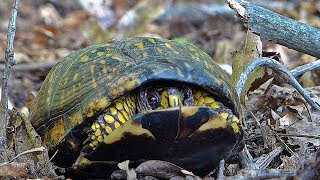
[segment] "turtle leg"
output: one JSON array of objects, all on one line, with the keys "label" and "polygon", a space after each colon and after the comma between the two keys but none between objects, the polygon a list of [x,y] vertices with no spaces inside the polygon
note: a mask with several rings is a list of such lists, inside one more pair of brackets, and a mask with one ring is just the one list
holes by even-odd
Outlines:
[{"label": "turtle leg", "polygon": [[88,137],[83,143],[83,147],[76,161],[73,166],[74,168],[83,167],[94,162],[87,159],[85,155],[89,154],[97,148],[100,144],[105,143],[106,137],[118,128],[119,128],[126,122],[132,118],[136,113],[136,105],[134,96],[126,96],[117,100],[104,111],[93,123],[91,127],[87,132]]},{"label": "turtle leg", "polygon": [[[236,123],[234,126],[238,126],[236,124],[239,124],[240,122],[237,116],[233,114],[232,110],[226,107],[220,102],[215,99],[214,95],[206,91],[201,90],[197,90],[193,92],[194,104],[196,106],[206,106],[211,108],[215,110],[219,113],[221,117],[225,119],[232,124],[232,123]],[[236,128],[239,129],[239,128],[240,127]]]}]

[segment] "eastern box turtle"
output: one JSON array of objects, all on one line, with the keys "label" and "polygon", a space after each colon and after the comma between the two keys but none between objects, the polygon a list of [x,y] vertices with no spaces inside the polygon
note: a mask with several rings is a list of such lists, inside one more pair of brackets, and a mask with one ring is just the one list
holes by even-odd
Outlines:
[{"label": "eastern box turtle", "polygon": [[42,138],[44,144],[48,147],[50,156],[54,156],[52,160],[59,167],[70,167],[91,177],[105,177],[116,167],[117,163],[126,160],[135,163],[150,159],[162,160],[171,162],[197,174],[204,174],[218,166],[220,159],[226,159],[239,150],[243,143],[243,132],[240,126],[241,114],[239,99],[226,73],[205,53],[199,49],[189,44],[160,39],[139,37],[100,45],[95,45],[75,52],[62,59],[50,72],[45,80],[31,109],[30,118],[33,125]]}]

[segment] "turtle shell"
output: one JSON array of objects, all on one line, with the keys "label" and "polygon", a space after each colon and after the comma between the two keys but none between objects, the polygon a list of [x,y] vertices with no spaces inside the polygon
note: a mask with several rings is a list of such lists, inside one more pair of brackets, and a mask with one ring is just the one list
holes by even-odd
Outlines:
[{"label": "turtle shell", "polygon": [[140,37],[125,40],[112,42],[108,44],[95,45],[76,51],[60,60],[50,72],[45,80],[33,105],[30,112],[30,118],[32,123],[48,148],[52,148],[59,144],[66,135],[71,133],[76,135],[77,131],[81,130],[83,124],[88,124],[92,123],[92,117],[95,117],[111,104],[114,100],[144,84],[156,81],[175,81],[197,85],[217,95],[222,103],[229,108],[233,110],[234,114],[239,115],[239,101],[234,88],[227,74],[217,65],[213,62],[212,58],[195,46],[185,43],[161,39]]}]

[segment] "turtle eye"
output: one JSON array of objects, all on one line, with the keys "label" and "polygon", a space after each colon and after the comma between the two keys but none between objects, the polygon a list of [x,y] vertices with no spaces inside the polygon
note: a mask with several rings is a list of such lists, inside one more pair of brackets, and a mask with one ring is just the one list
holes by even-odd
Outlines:
[{"label": "turtle eye", "polygon": [[146,99],[148,104],[148,106],[149,104],[152,109],[156,109],[160,104],[160,97],[158,93],[159,92],[153,91],[148,91],[147,94]]}]

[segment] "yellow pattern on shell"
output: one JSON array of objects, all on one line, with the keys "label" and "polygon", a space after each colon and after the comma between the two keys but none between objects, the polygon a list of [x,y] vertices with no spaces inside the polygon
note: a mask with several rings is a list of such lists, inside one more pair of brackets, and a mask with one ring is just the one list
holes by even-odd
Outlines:
[{"label": "yellow pattern on shell", "polygon": [[122,136],[125,132],[131,133],[133,135],[137,135],[135,136],[141,135],[143,134],[152,138],[155,138],[149,130],[142,128],[142,125],[140,124],[134,123],[130,121],[126,122],[128,123],[123,124],[122,128],[118,128],[113,131],[114,132],[108,135],[108,136],[104,138],[104,143],[109,144],[111,144],[120,140]]},{"label": "yellow pattern on shell", "polygon": [[97,87],[97,83],[96,83],[94,71],[95,67],[95,65],[91,65],[90,67],[91,71],[92,78],[91,76],[92,80],[92,87],[95,88]]},{"label": "yellow pattern on shell", "polygon": [[80,62],[84,62],[83,63],[88,61],[89,60],[89,56],[88,55],[84,55],[80,58]]},{"label": "yellow pattern on shell", "polygon": [[172,44],[166,43],[165,42],[166,47],[174,52],[178,54],[180,52],[176,52],[178,51],[174,49],[171,45]]},{"label": "yellow pattern on shell", "polygon": [[121,57],[117,55],[111,55],[111,57],[109,58],[111,58],[118,61],[122,61],[123,60],[122,57]]},{"label": "yellow pattern on shell", "polygon": [[149,41],[154,44],[156,43],[154,39],[152,38],[148,38]]},{"label": "yellow pattern on shell", "polygon": [[81,124],[83,120],[83,117],[81,112],[79,111],[75,113],[70,117],[70,124],[72,127],[78,124]]},{"label": "yellow pattern on shell", "polygon": [[105,60],[101,60],[100,62],[99,60],[99,63],[104,65],[106,62]]},{"label": "yellow pattern on shell", "polygon": [[80,74],[76,73],[75,74],[73,78],[73,81],[76,81],[78,79],[78,75]]},{"label": "yellow pattern on shell", "polygon": [[99,51],[97,54],[99,57],[105,54],[104,53],[104,52]]},{"label": "yellow pattern on shell", "polygon": [[199,110],[198,108],[195,108],[183,107],[187,110],[183,111],[183,115],[187,115],[185,116],[190,117],[196,114]]},{"label": "yellow pattern on shell", "polygon": [[138,42],[140,43],[136,43],[135,46],[138,47],[139,50],[144,50],[144,46],[143,42]]},{"label": "yellow pattern on shell", "polygon": [[95,105],[94,102],[90,102],[92,103],[89,103],[87,111],[87,117],[92,117],[94,114]]},{"label": "yellow pattern on shell", "polygon": [[102,110],[106,108],[107,108],[107,107],[110,103],[107,102],[107,98],[105,97],[101,98],[103,99],[99,99],[101,100],[97,102],[96,107],[97,110]]},{"label": "yellow pattern on shell", "polygon": [[214,116],[210,118],[205,124],[201,125],[199,129],[196,131],[200,131],[200,132],[212,129],[223,128],[225,128],[227,125],[227,121],[221,117],[219,116]]},{"label": "yellow pattern on shell", "polygon": [[55,142],[59,142],[63,137],[65,132],[65,128],[64,121],[61,117],[61,119],[55,121],[51,130],[50,131],[50,136],[51,140]]}]

